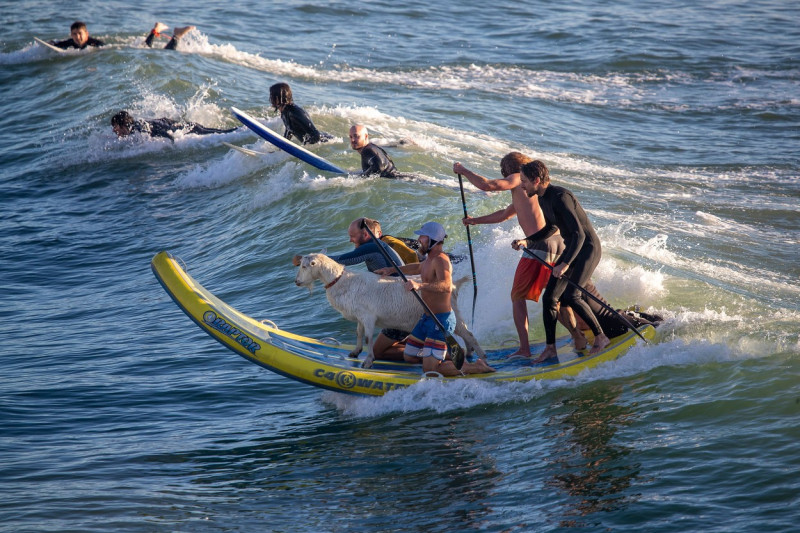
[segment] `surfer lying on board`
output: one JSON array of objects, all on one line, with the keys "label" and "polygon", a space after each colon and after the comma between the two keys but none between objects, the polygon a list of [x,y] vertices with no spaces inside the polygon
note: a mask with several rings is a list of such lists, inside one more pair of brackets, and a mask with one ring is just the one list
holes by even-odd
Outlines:
[{"label": "surfer lying on board", "polygon": [[398,172],[391,160],[383,149],[369,141],[369,136],[366,127],[360,124],[356,124],[351,127],[349,131],[349,138],[351,146],[354,150],[358,151],[361,157],[362,175],[378,174],[382,177],[389,178],[394,178],[398,177]]},{"label": "surfer lying on board", "polygon": [[135,120],[128,112],[123,110],[114,115],[111,119],[112,128],[119,138],[122,138],[137,132],[149,135],[152,137],[162,137],[174,141],[174,134],[179,131],[185,134],[194,134],[201,135],[231,133],[238,128],[222,129],[210,128],[191,122],[180,122],[165,118],[149,120]]},{"label": "surfer lying on board", "polygon": [[171,37],[164,49],[174,50],[177,48],[178,42],[184,35],[195,28],[195,26],[187,26],[179,28],[174,28],[171,36],[163,33],[168,29],[168,26],[160,22],[156,22],[153,28],[148,35],[145,41],[147,46],[152,48],[153,42],[156,37],[166,36]]},{"label": "surfer lying on board", "polygon": [[[584,332],[591,329],[580,317],[575,315],[571,307],[559,302],[559,311],[558,320],[570,333],[573,339],[576,350],[583,350],[587,344],[587,340]],[[614,314],[591,298],[587,298],[587,303],[597,318],[602,330],[610,339],[628,332],[629,327]],[[644,313],[637,311],[616,310],[619,312],[624,313],[630,322],[637,328],[649,324],[656,325],[664,320],[661,316]],[[594,284],[590,281],[583,287],[591,294],[603,302],[607,304],[607,300],[601,295]]]},{"label": "surfer lying on board", "polygon": [[[480,357],[475,363],[464,362],[463,367],[459,371],[453,362],[447,359],[448,346],[446,340],[447,334],[452,335],[455,329],[456,319],[451,304],[452,282],[452,270],[449,258],[443,251],[443,241],[447,236],[443,226],[435,222],[426,222],[415,234],[419,235],[420,248],[428,256],[420,263],[414,263],[400,267],[402,273],[411,275],[418,274],[422,277],[420,281],[410,279],[404,284],[407,290],[418,290],[423,300],[447,330],[447,333],[440,331],[431,317],[424,313],[407,339],[404,354],[405,361],[411,363],[422,363],[423,372],[437,372],[445,376],[455,376],[466,374],[494,372]],[[375,272],[384,275],[393,273],[395,268],[389,267]]]},{"label": "surfer lying on board", "polygon": [[[464,225],[495,224],[503,222],[515,216],[525,235],[531,235],[543,228],[546,224],[537,196],[529,197],[520,182],[520,169],[522,165],[531,162],[531,158],[519,152],[511,152],[502,158],[500,165],[502,179],[490,180],[471,171],[458,162],[453,164],[453,171],[466,177],[474,186],[484,191],[510,191],[512,202],[505,208],[480,217],[466,217],[461,220]],[[527,300],[538,301],[541,293],[550,277],[550,271],[539,262],[524,252],[517,265],[511,292],[512,312],[521,347],[513,355],[531,356],[528,327],[528,317]],[[533,245],[530,249],[542,259],[553,265],[564,250],[564,243],[560,233],[555,234]]]},{"label": "surfer lying on board", "polygon": [[71,38],[63,41],[51,41],[52,45],[62,49],[76,48],[77,49],[84,49],[90,46],[95,47],[100,47],[106,45],[103,41],[90,37],[85,23],[81,21],[76,21],[71,25],[70,32]]},{"label": "surfer lying on board", "polygon": [[551,236],[559,229],[565,242],[565,249],[553,269],[542,299],[546,344],[546,348],[534,362],[538,363],[557,356],[555,333],[558,314],[558,302],[568,305],[589,325],[595,339],[589,354],[596,354],[610,343],[591,309],[583,298],[578,288],[568,283],[567,279],[584,288],[601,258],[601,243],[580,203],[570,191],[562,187],[551,185],[548,169],[542,161],[536,160],[522,165],[520,176],[522,185],[529,197],[537,195],[546,223],[545,227],[525,239],[512,241],[513,249],[528,247]]},{"label": "surfer lying on board", "polygon": [[303,144],[314,144],[327,141],[333,137],[329,134],[317,130],[307,113],[293,102],[293,96],[290,86],[285,83],[278,83],[270,86],[270,103],[280,114],[285,127],[284,138],[291,139],[293,135]]}]

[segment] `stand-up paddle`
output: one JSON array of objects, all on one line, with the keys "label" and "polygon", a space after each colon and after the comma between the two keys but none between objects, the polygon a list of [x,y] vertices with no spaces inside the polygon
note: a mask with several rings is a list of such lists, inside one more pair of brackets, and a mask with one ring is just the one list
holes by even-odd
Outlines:
[{"label": "stand-up paddle", "polygon": [[[629,320],[625,316],[621,314],[604,302],[593,295],[587,290],[565,276],[564,278],[567,282],[574,287],[579,289],[584,294],[618,317],[622,321],[644,341],[649,344],[647,340]],[[535,252],[524,246],[522,248],[532,257],[534,258],[546,267],[551,271],[553,270],[553,266],[533,253]]]},{"label": "stand-up paddle", "polygon": [[[474,322],[475,308],[478,290],[477,284],[476,273],[471,237],[469,225],[465,226],[468,240],[468,246],[470,257],[474,290],[473,294],[472,311],[472,325],[474,328]],[[459,172],[457,175],[459,180],[460,192],[461,195],[464,218],[468,217],[463,185],[462,175]]]},{"label": "stand-up paddle", "polygon": [[[411,291],[422,306],[427,314],[432,318],[436,325],[446,336],[446,342],[454,364],[459,371],[463,367],[465,360],[465,353],[462,347],[458,343],[456,339],[451,335],[421,297],[415,289]],[[398,266],[381,245],[379,239],[378,240],[366,223],[362,219],[361,228],[366,230],[370,236],[376,243],[378,249],[386,260],[392,265],[403,281],[407,282],[408,279]]]}]

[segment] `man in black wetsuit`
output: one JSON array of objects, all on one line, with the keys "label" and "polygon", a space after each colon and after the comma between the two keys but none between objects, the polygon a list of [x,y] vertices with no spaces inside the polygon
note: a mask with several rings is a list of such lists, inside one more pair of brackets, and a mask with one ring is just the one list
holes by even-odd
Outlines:
[{"label": "man in black wetsuit", "polygon": [[145,133],[153,137],[162,137],[174,141],[174,134],[180,130],[185,134],[193,134],[202,135],[224,133],[231,133],[238,128],[222,129],[210,128],[191,122],[184,123],[165,118],[150,120],[136,120],[126,111],[120,111],[112,117],[111,124],[114,131],[120,138],[125,137],[135,132]]},{"label": "man in black wetsuit", "polygon": [[389,178],[397,178],[398,172],[392,161],[383,149],[370,142],[366,127],[357,123],[351,127],[349,133],[349,137],[351,145],[354,150],[358,151],[361,156],[362,171],[362,175],[378,174],[382,177]]},{"label": "man in black wetsuit", "polygon": [[80,49],[84,49],[89,46],[96,47],[104,46],[105,43],[97,39],[90,37],[85,23],[81,21],[75,21],[71,26],[71,38],[63,41],[53,42],[50,43],[58,48],[65,49],[73,48]]},{"label": "man in black wetsuit", "polygon": [[537,195],[546,223],[545,227],[525,239],[512,241],[512,248],[519,249],[549,237],[558,229],[564,239],[565,249],[553,269],[542,299],[546,342],[546,348],[534,362],[542,362],[557,355],[555,344],[555,332],[557,321],[559,300],[573,309],[591,329],[594,335],[594,342],[590,354],[597,353],[608,345],[610,341],[603,331],[596,317],[578,289],[568,283],[567,279],[582,287],[588,282],[601,257],[601,243],[585,212],[573,194],[565,188],[550,184],[549,170],[542,161],[536,160],[521,166],[521,184],[529,196]]},{"label": "man in black wetsuit", "polygon": [[[195,26],[187,26],[179,28],[174,28],[170,40],[164,48],[164,49],[175,50],[177,47],[179,39],[183,37],[187,33],[195,28]],[[145,42],[147,46],[152,48],[153,42],[156,37],[161,37],[168,28],[168,26],[160,22],[156,22],[153,28],[148,35]]]},{"label": "man in black wetsuit", "polygon": [[300,107],[294,104],[292,92],[290,86],[285,83],[278,83],[270,86],[270,103],[280,114],[285,127],[284,138],[291,139],[293,135],[303,144],[314,144],[328,141],[332,136],[326,133],[321,133],[314,125],[307,113]]}]

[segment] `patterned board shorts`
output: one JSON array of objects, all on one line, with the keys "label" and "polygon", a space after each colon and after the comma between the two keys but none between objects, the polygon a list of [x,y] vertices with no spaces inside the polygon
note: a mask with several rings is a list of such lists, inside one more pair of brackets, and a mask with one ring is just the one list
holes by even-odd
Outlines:
[{"label": "patterned board shorts", "polygon": [[443,361],[447,354],[447,348],[446,338],[448,333],[452,335],[456,324],[456,320],[454,311],[436,314],[436,316],[448,331],[443,333],[438,327],[432,317],[427,314],[423,315],[407,339],[404,354],[413,357],[433,357],[438,360]]}]

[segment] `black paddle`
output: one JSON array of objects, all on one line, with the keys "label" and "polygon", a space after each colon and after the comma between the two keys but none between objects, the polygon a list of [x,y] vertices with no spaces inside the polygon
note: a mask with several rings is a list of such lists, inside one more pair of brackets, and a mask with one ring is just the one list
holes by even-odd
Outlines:
[{"label": "black paddle", "polygon": [[[564,277],[567,282],[574,287],[578,288],[585,295],[589,297],[606,309],[615,315],[621,320],[643,340],[649,344],[649,343],[638,330],[625,316],[621,314],[604,302],[593,295],[584,288],[568,278]],[[533,251],[523,246],[522,248],[531,256],[533,257],[550,270],[552,271],[554,267],[533,253]]]},{"label": "black paddle", "polygon": [[[470,255],[470,259],[472,271],[472,275],[474,290],[472,309],[472,325],[474,328],[474,322],[475,308],[478,290],[476,277],[476,273],[471,237],[469,225],[466,225],[466,232],[468,240],[468,246]],[[460,189],[464,218],[468,217],[463,185],[462,174],[457,173]]]},{"label": "black paddle", "polygon": [[[446,342],[456,369],[460,370],[463,366],[465,361],[465,353],[463,349],[452,335],[447,330],[428,306],[415,289],[411,291],[422,306],[427,314],[431,316],[439,330],[445,334],[446,338]],[[407,282],[408,280],[404,274],[388,253],[383,248],[379,240],[375,236],[362,218],[361,228],[365,229],[373,240],[375,241],[378,249],[386,260],[391,264],[403,280]]]}]

